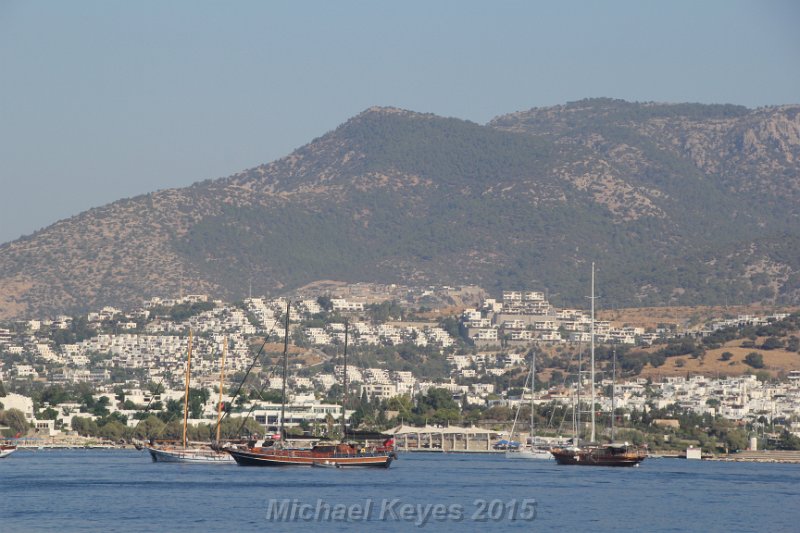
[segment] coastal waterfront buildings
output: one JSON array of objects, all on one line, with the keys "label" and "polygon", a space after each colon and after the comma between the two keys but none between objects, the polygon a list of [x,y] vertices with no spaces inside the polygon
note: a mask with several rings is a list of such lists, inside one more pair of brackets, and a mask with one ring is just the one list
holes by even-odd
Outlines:
[{"label": "coastal waterfront buildings", "polygon": [[[228,339],[226,363],[227,388],[249,368],[265,338],[272,346],[281,344],[286,298],[249,298],[237,305],[216,301],[200,294],[177,299],[151,299],[140,309],[125,311],[110,307],[85,314],[85,329],[75,330],[80,320],[64,316],[20,321],[0,327],[0,380],[10,383],[18,380],[55,386],[89,383],[108,404],[111,412],[117,411],[130,418],[152,399],[164,408],[167,401],[181,399],[190,330],[193,334],[192,384],[214,391],[220,373],[223,344]],[[347,365],[348,382],[368,398],[385,399],[405,394],[412,398],[432,388],[445,388],[466,405],[508,404],[507,391],[495,385],[525,367],[525,355],[531,346],[544,344],[559,349],[571,342],[589,343],[591,320],[585,310],[553,308],[542,291],[505,291],[501,299],[483,298],[461,312],[461,330],[473,345],[456,350],[458,333],[436,321],[389,319],[382,322],[370,319],[370,306],[393,295],[425,301],[435,295],[451,297],[445,288],[426,288],[415,292],[388,286],[379,288],[376,300],[365,287],[329,299],[335,314],[327,315],[320,301],[306,297],[295,299],[291,312],[292,346],[305,356],[290,365],[290,387],[321,399],[344,378],[340,352],[344,342],[345,320],[350,323],[349,340],[355,352],[369,353],[370,348],[417,349],[422,353],[438,354],[446,368],[441,378],[431,381],[417,363],[389,368],[384,361]],[[711,414],[734,420],[778,420],[798,418],[799,372],[793,372],[784,383],[764,385],[751,375],[733,378],[676,377],[645,383],[640,380],[617,384],[617,406],[623,409],[641,411],[675,405],[699,414]],[[678,332],[663,328],[650,329],[596,320],[595,329],[598,344],[644,344],[679,334],[702,336],[722,328],[765,324],[784,317],[742,315],[736,319],[718,320],[694,331]],[[570,403],[576,394],[575,384],[538,393],[536,403]],[[256,370],[261,372],[260,384],[279,391],[281,378],[263,360]],[[133,409],[121,409],[112,388],[122,383]],[[602,392],[610,383],[598,383],[598,402],[604,411],[611,410],[610,399]],[[171,306],[199,307],[187,316],[170,315]],[[217,410],[213,393],[202,410],[210,418]],[[161,382],[166,390],[153,397],[146,387]],[[66,421],[80,406],[70,406],[57,419]],[[32,407],[25,412],[35,418]]]},{"label": "coastal waterfront buildings", "polygon": [[[800,426],[794,422],[800,419],[800,380],[797,372],[792,379],[774,383],[760,381],[753,375],[717,378],[673,376],[654,382],[639,378],[618,383],[615,407],[629,413],[633,411],[646,412],[652,409],[677,408],[678,412],[688,411],[701,415],[709,415],[743,423],[782,424],[800,437]],[[465,404],[482,406],[503,405],[514,407],[517,403],[530,401],[528,396],[509,398],[504,390],[498,391],[492,383],[461,385],[453,381],[442,383],[416,380],[406,373],[386,373],[379,368],[353,374],[358,390],[371,399],[386,399],[405,394],[412,396],[426,393],[432,388],[446,389]],[[313,393],[292,393],[286,412],[286,425],[293,426],[301,424],[327,424],[341,416],[341,406],[318,400]],[[57,431],[56,425],[67,427],[75,416],[98,418],[86,412],[80,412],[82,404],[69,402],[48,406],[57,410],[58,416],[53,420],[38,420],[35,415],[33,399],[19,394],[10,393],[0,399],[6,409],[20,409],[28,420],[47,435]],[[136,425],[135,415],[151,401],[166,404],[169,400],[181,402],[184,394],[183,389],[168,389],[154,395],[147,390],[131,388],[124,391],[125,399],[135,405],[135,409],[122,409],[115,392],[98,392],[93,397],[94,401],[105,403],[109,412],[127,416],[129,425]],[[251,412],[258,424],[274,426],[280,423],[280,404],[252,400],[244,403],[230,416],[239,417]],[[554,387],[536,393],[533,400],[539,406],[554,402],[571,409],[578,391],[575,384],[568,388]],[[213,423],[216,417],[216,396],[211,394],[202,409],[203,419],[194,419],[192,423]],[[611,398],[604,393],[611,382],[598,382],[596,397],[600,412],[611,412]],[[312,380],[294,377],[294,383],[308,389],[313,386]],[[590,392],[585,383],[581,393],[585,399]],[[668,427],[673,422],[653,422]]]}]

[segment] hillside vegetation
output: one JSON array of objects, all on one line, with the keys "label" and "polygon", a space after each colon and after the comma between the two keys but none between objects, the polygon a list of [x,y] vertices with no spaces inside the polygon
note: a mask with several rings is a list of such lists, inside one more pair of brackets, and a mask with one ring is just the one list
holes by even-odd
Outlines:
[{"label": "hillside vegetation", "polygon": [[390,108],[371,108],[285,158],[226,178],[124,200],[77,215],[0,248],[0,317],[76,311],[108,304],[120,306],[138,304],[148,297],[200,291],[235,301],[248,293],[278,294],[321,279],[429,284],[476,284],[496,293],[500,289],[547,288],[555,305],[584,306],[591,260],[598,264],[598,291],[606,307],[753,303],[798,304],[800,293],[800,105],[751,110],[727,105],[629,103],[617,100],[597,99],[500,116],[486,125]]}]

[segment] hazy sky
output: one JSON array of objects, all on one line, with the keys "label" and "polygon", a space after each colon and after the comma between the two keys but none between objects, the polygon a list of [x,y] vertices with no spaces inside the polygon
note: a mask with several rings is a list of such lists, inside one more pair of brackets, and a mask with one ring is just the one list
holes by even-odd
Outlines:
[{"label": "hazy sky", "polygon": [[639,101],[733,103],[751,107],[800,102],[800,3],[792,0],[592,1],[284,1],[56,1],[0,0],[0,244],[90,208],[126,197],[227,175],[283,156],[372,105],[389,105],[484,123],[498,114],[599,96]]}]

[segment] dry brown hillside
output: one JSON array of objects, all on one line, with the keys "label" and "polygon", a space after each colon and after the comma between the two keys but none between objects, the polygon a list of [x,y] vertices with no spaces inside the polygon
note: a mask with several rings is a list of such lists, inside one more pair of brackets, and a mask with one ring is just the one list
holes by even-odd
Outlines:
[{"label": "dry brown hillside", "polygon": [[491,293],[535,285],[547,287],[564,308],[585,305],[590,261],[597,262],[600,297],[609,305],[630,307],[737,303],[798,304],[800,294],[800,105],[751,109],[728,105],[634,103],[608,99],[594,99],[504,115],[484,124],[391,108],[370,108],[284,158],[225,178],[123,200],[67,218],[31,235],[0,246],[0,318],[76,313],[105,306],[133,307],[154,296],[203,293],[232,301],[254,294],[279,295],[318,280],[483,287]]}]

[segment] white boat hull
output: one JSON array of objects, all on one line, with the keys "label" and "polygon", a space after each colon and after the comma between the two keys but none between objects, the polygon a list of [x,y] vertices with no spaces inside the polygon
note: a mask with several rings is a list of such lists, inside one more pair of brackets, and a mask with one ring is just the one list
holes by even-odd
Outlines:
[{"label": "white boat hull", "polygon": [[235,464],[234,459],[226,452],[217,452],[213,450],[205,448],[190,448],[184,449],[180,448],[172,449],[162,449],[150,447],[146,447],[154,462],[188,463],[211,464]]},{"label": "white boat hull", "polygon": [[16,451],[16,448],[2,448],[4,449],[0,449],[0,458],[4,458]]},{"label": "white boat hull", "polygon": [[505,453],[505,457],[511,459],[545,460],[552,460],[553,458],[552,454],[547,450],[527,449],[522,449],[517,451],[507,450]]}]

